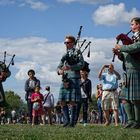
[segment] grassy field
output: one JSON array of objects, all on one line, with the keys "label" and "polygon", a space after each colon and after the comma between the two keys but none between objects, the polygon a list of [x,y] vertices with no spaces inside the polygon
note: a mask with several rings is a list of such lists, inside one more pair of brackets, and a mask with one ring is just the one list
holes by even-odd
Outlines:
[{"label": "grassy field", "polygon": [[132,129],[122,129],[121,125],[116,127],[112,125],[108,126],[96,125],[87,125],[85,128],[84,126],[79,124],[74,128],[64,128],[61,126],[55,126],[57,125],[49,126],[48,125],[42,126],[37,125],[39,126],[22,125],[18,124],[14,125],[13,124],[7,125],[0,125],[0,140],[140,140],[140,130]]}]

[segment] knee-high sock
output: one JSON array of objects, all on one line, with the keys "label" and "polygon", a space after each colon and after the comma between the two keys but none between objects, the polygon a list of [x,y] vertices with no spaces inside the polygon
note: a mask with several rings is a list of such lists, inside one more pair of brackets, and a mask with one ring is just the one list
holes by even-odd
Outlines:
[{"label": "knee-high sock", "polygon": [[128,102],[124,104],[124,108],[127,115],[128,121],[128,123],[130,123],[134,121],[134,116],[135,118],[134,114],[134,110],[133,105],[131,102]]},{"label": "knee-high sock", "polygon": [[69,113],[69,109],[67,105],[66,105],[62,107],[64,108],[63,109],[64,119],[65,123],[69,123],[70,121]]},{"label": "knee-high sock", "polygon": [[135,103],[134,101],[134,107],[135,119],[136,122],[140,123],[140,101]]}]

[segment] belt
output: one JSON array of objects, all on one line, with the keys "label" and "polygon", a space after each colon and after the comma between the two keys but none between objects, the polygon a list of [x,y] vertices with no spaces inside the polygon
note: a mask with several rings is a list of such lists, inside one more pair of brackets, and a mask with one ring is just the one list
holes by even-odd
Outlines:
[{"label": "belt", "polygon": [[102,91],[106,91],[111,92],[116,91],[116,89],[106,89]]}]

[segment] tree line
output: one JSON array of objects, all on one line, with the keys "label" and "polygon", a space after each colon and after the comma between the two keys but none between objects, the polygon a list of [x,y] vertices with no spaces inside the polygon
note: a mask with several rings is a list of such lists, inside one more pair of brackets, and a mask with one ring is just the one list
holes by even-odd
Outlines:
[{"label": "tree line", "polygon": [[[11,113],[11,110],[15,109],[17,113],[18,112],[23,111],[21,110],[27,111],[27,105],[19,95],[13,91],[9,90],[10,91],[5,91],[6,104],[6,108],[5,109],[7,113]],[[92,97],[92,101],[93,102],[89,103],[89,109],[90,111],[94,109],[95,110],[97,110],[97,107],[95,94],[93,94]]]}]

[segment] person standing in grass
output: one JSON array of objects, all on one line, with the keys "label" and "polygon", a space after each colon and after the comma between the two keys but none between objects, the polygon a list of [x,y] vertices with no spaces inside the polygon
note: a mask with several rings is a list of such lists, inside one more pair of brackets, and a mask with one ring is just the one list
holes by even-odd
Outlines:
[{"label": "person standing in grass", "polygon": [[[130,44],[128,45],[122,45],[116,44],[114,48],[113,47],[113,52],[123,61],[126,69],[126,74],[127,80],[125,90],[126,88],[125,95],[125,100],[124,107],[127,114],[128,120],[128,122],[124,128],[131,128],[140,129],[140,17],[133,17],[130,22],[131,26],[131,30],[133,33],[132,40]],[[116,38],[123,42],[125,40],[123,39],[122,41],[121,35],[126,36],[125,34],[121,34]]]},{"label": "person standing in grass", "polygon": [[81,80],[80,86],[81,88],[81,93],[82,99],[80,103],[81,104],[77,104],[77,108],[76,111],[77,109],[76,117],[75,122],[76,120],[75,124],[76,123],[79,117],[81,106],[83,110],[82,112],[83,120],[82,118],[83,122],[83,125],[86,126],[88,122],[88,112],[89,102],[92,102],[91,96],[92,92],[92,85],[91,81],[88,77],[89,71],[85,70],[80,70]]},{"label": "person standing in grass", "polygon": [[[100,71],[99,72],[99,76],[98,74],[99,79],[103,81],[103,82],[102,86],[103,85],[102,102],[102,107],[104,114],[105,120],[105,124],[106,126],[109,125],[110,121],[109,120],[109,110],[112,109],[114,113],[115,125],[116,126],[118,126],[118,104],[119,106],[118,101],[118,94],[117,90],[118,86],[118,80],[120,80],[120,75],[114,68],[113,64],[109,64],[111,65],[103,65]],[[108,70],[106,73],[104,70],[106,67]]]},{"label": "person standing in grass", "polygon": [[123,126],[125,126],[127,121],[127,115],[125,111],[124,105],[125,101],[124,96],[126,95],[124,94],[125,88],[125,82],[123,82],[119,84],[120,91],[119,92],[119,106],[120,116],[121,118],[120,119]]},{"label": "person standing in grass", "polygon": [[28,74],[29,78],[29,79],[26,80],[25,84],[25,88],[26,94],[25,95],[25,99],[27,102],[28,111],[29,119],[29,123],[32,123],[32,109],[33,103],[31,101],[31,97],[34,92],[35,86],[39,86],[40,88],[40,80],[38,80],[35,76],[35,71],[32,69],[30,69],[27,74]]},{"label": "person standing in grass", "polygon": [[102,94],[103,90],[102,89],[102,84],[97,84],[96,91],[96,93],[97,105],[98,109],[99,119],[98,119],[101,124],[103,123],[103,113],[101,104]]},{"label": "person standing in grass", "polygon": [[45,92],[42,94],[46,94],[44,96],[44,100],[43,105],[44,111],[45,115],[44,113],[44,118],[45,118],[47,114],[49,118],[49,122],[48,122],[51,126],[52,124],[52,112],[54,108],[54,96],[53,95],[50,91],[50,86],[46,86],[45,88]]},{"label": "person standing in grass", "polygon": [[62,122],[62,116],[63,118],[62,109],[60,103],[61,102],[57,102],[56,106],[55,107],[56,121],[57,124],[61,124]]},{"label": "person standing in grass", "polygon": [[31,96],[31,101],[33,104],[32,117],[33,115],[32,120],[32,125],[36,124],[35,123],[35,119],[37,116],[38,121],[39,119],[39,121],[41,125],[42,118],[41,117],[43,116],[44,112],[43,111],[43,107],[42,102],[44,99],[43,95],[40,93],[40,87],[38,86],[36,86],[34,91],[35,91]]},{"label": "person standing in grass", "polygon": [[[61,103],[65,121],[63,127],[74,127],[75,125],[75,124],[76,104],[81,101],[81,97],[80,82],[80,71],[84,64],[84,60],[81,52],[75,48],[76,41],[75,37],[71,36],[67,36],[66,35],[64,45],[65,43],[67,52],[63,55],[59,65],[58,66],[57,71],[59,75],[62,75],[62,83],[60,89],[58,102],[59,100]],[[71,107],[71,115],[70,117],[69,110],[69,104]]]},{"label": "person standing in grass", "polygon": [[11,114],[12,123],[15,124],[17,121],[17,114],[15,109],[12,109]]}]

